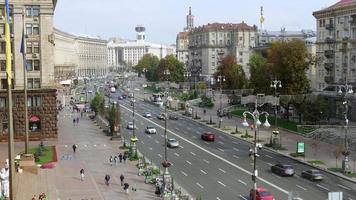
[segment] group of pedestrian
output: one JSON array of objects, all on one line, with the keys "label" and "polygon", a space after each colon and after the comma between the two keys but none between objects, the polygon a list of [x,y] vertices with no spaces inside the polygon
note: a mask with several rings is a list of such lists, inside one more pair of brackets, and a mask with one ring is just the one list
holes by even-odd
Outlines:
[{"label": "group of pedestrian", "polygon": [[73,125],[79,124],[79,117],[75,117],[77,118],[73,118]]},{"label": "group of pedestrian", "polygon": [[109,161],[110,166],[111,166],[115,165],[116,167],[119,163],[123,163],[125,164],[128,157],[127,158],[127,154],[118,153],[120,154],[116,156],[117,155],[113,156],[110,156]]}]

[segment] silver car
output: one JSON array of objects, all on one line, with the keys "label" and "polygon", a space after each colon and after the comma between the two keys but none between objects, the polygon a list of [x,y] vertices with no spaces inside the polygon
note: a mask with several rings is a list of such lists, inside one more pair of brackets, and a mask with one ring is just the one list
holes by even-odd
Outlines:
[{"label": "silver car", "polygon": [[155,128],[151,126],[147,126],[146,129],[146,131],[145,132],[149,134],[156,134],[157,132],[156,133],[156,128]]},{"label": "silver car", "polygon": [[172,138],[170,139],[168,139],[167,142],[167,147],[174,148],[178,148],[179,147],[179,143],[176,139]]},{"label": "silver car", "polygon": [[133,124],[133,122],[129,122],[127,126],[127,129],[131,130],[136,129],[136,125]]}]

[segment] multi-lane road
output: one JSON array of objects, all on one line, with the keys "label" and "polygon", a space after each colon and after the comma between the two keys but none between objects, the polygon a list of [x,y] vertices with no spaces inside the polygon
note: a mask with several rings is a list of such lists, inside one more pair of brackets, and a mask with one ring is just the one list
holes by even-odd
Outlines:
[{"label": "multi-lane road", "polygon": [[[202,197],[202,199],[249,199],[249,191],[253,186],[251,178],[252,161],[248,155],[249,143],[232,137],[212,128],[199,123],[187,118],[180,116],[179,120],[168,120],[168,138],[176,138],[180,144],[180,149],[168,149],[168,160],[174,164],[168,169],[176,182],[191,194],[196,197]],[[257,161],[259,173],[258,185],[266,188],[274,195],[277,200],[281,200],[288,199],[288,194],[291,193],[305,200],[327,200],[328,192],[335,191],[342,191],[345,199],[349,200],[356,199],[356,184],[350,182],[328,173],[324,173],[324,180],[320,182],[312,182],[300,177],[301,171],[311,167],[281,155],[267,150],[263,150],[259,152],[260,156]],[[140,151],[158,166],[164,159],[164,122],[155,117],[162,112],[162,109],[156,106],[137,99],[135,105],[137,130],[136,134],[139,139],[138,147]],[[294,177],[281,177],[271,173],[270,167],[278,162],[291,164],[294,166],[296,174]],[[124,129],[127,123],[132,121],[132,109],[129,100],[120,101],[123,124]],[[211,143],[203,141],[199,138],[201,134],[210,131],[216,133],[216,141]],[[150,135],[144,133],[146,126],[155,126],[158,134]],[[152,113],[153,117],[149,119],[143,117],[143,113],[147,111]],[[124,133],[127,137],[133,132],[125,129]],[[117,101],[118,92],[110,96]]]}]

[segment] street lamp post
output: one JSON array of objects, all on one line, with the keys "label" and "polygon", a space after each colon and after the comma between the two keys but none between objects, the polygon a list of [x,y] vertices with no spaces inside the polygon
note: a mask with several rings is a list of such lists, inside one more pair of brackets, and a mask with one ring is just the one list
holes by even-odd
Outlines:
[{"label": "street lamp post", "polygon": [[259,118],[261,115],[265,115],[266,117],[266,119],[263,125],[264,126],[268,128],[270,125],[268,121],[268,119],[269,113],[265,112],[260,112],[258,111],[258,107],[257,98],[255,104],[255,109],[253,113],[246,111],[243,114],[244,120],[242,124],[243,126],[248,127],[249,127],[249,125],[246,118],[248,114],[249,115],[252,116],[254,123],[254,150],[250,149],[250,156],[253,155],[254,165],[253,164],[253,169],[252,180],[254,184],[253,191],[254,189],[253,200],[256,200],[257,180],[258,175],[257,164],[257,157],[259,157],[258,153],[258,149],[262,149],[262,145],[258,143],[257,142],[257,136],[258,126],[260,126],[262,124]]},{"label": "street lamp post", "polygon": [[[348,115],[348,110],[349,108],[347,96],[349,94],[353,94],[354,92],[352,88],[352,85],[344,84],[346,85],[341,85],[337,86],[339,87],[338,93],[343,95],[343,104],[345,107],[344,117],[345,121],[345,127],[344,125],[345,130],[344,143],[344,148],[345,148],[342,153],[344,157],[342,163],[342,169],[344,173],[348,173],[350,172],[350,168],[348,163],[349,161],[349,156],[351,151],[349,150],[348,137],[348,122],[349,124]],[[345,91],[345,93],[342,89],[342,87]]]},{"label": "street lamp post", "polygon": [[222,113],[223,115],[222,110],[222,82],[225,82],[226,81],[225,76],[220,75],[218,76],[217,77],[217,82],[221,83],[220,84],[220,102],[219,117],[220,117],[219,120],[219,128],[221,128],[222,120]]},{"label": "street lamp post", "polygon": [[[276,79],[272,81],[270,87],[273,88],[274,88],[275,103],[274,112],[275,116],[275,120],[274,125],[276,130],[275,130],[279,135],[279,142],[281,148],[282,145],[281,134],[279,133],[277,123],[277,107],[278,103],[277,90],[278,88],[282,88],[282,82],[280,80],[276,80]],[[271,139],[270,143],[272,144],[272,137],[274,130],[271,135]]]}]

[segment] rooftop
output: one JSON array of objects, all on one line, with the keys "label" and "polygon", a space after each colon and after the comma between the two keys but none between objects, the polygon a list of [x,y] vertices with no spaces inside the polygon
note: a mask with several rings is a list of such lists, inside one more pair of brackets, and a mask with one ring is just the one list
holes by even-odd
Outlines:
[{"label": "rooftop", "polygon": [[211,31],[230,30],[257,30],[257,28],[255,25],[251,26],[247,25],[247,24],[243,22],[241,23],[213,23],[197,27],[196,27],[189,32],[198,32]]},{"label": "rooftop", "polygon": [[356,0],[340,0],[340,1],[326,8],[314,12],[313,15],[321,13],[328,11],[331,11],[336,9],[340,9],[352,6],[356,6]]}]

